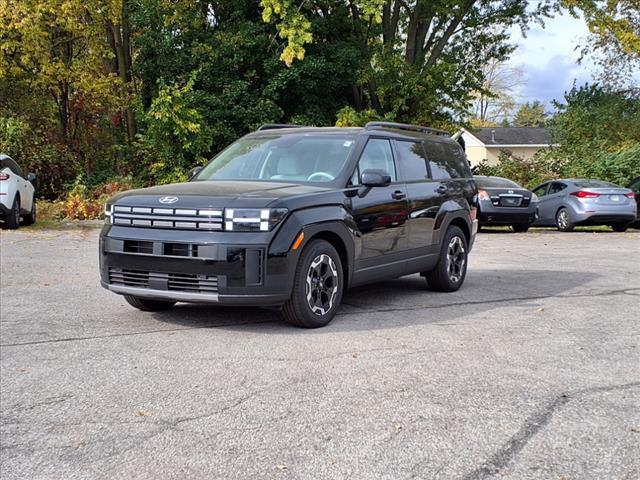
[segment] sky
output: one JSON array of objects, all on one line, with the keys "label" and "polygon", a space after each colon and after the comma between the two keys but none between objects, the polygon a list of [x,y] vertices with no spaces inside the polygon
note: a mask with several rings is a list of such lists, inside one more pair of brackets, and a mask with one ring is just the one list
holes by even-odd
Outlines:
[{"label": "sky", "polygon": [[531,102],[537,100],[544,102],[550,109],[552,100],[562,100],[564,92],[570,89],[575,81],[579,85],[592,81],[592,72],[594,68],[591,64],[578,65],[577,61],[580,56],[580,49],[589,32],[583,20],[574,18],[565,13],[545,21],[545,27],[533,23],[525,39],[519,29],[514,29],[512,33],[512,42],[519,46],[508,63],[521,68],[524,76],[522,84],[517,93],[517,103]]}]

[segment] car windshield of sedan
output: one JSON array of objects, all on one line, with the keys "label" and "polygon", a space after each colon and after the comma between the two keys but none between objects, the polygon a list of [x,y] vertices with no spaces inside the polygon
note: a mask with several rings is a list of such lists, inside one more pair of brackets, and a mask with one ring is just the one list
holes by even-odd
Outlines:
[{"label": "car windshield of sedan", "polygon": [[499,177],[474,177],[476,184],[481,188],[523,188],[518,184],[510,180]]},{"label": "car windshield of sedan", "polygon": [[288,134],[277,136],[245,138],[235,142],[215,157],[197,176],[197,181],[210,180],[276,181],[293,182],[327,183],[334,180],[344,168],[349,154],[356,140],[351,136],[343,135],[318,135]]}]

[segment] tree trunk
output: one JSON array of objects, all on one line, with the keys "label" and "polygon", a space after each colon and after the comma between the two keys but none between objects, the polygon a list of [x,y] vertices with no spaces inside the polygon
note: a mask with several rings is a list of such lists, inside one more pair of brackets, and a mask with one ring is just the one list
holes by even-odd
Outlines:
[{"label": "tree trunk", "polygon": [[[115,58],[113,64],[120,79],[127,87],[131,88],[131,68],[132,62],[131,58],[130,35],[128,20],[126,14],[126,0],[123,1],[122,12],[120,23],[115,25],[108,21],[106,26],[107,30],[107,40],[113,51]],[[133,141],[137,132],[137,127],[133,110],[126,106],[124,114],[127,133],[127,138],[129,142]]]}]

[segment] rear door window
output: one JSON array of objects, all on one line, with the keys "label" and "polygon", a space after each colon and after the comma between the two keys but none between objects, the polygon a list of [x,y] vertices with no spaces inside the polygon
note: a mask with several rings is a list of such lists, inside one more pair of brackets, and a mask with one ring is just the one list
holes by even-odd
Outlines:
[{"label": "rear door window", "polygon": [[397,162],[399,180],[410,182],[415,181],[423,181],[429,178],[426,156],[421,142],[397,140],[395,144],[398,157]]},{"label": "rear door window", "polygon": [[429,161],[431,172],[432,179],[470,178],[471,174],[467,159],[459,145],[440,141],[425,141],[424,145]]},{"label": "rear door window", "polygon": [[549,190],[548,195],[551,195],[559,193],[568,187],[567,186],[567,185],[563,183],[559,182],[553,182],[550,187]]}]

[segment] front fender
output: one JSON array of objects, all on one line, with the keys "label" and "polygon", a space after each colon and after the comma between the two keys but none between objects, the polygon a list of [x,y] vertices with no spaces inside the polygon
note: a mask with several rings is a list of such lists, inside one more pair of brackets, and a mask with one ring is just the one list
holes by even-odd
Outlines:
[{"label": "front fender", "polygon": [[[360,240],[356,233],[356,225],[354,219],[342,206],[336,205],[316,207],[296,211],[289,215],[269,246],[269,256],[283,256],[291,254],[297,257],[311,238],[319,234],[327,234],[339,238],[344,246],[348,276],[347,284],[350,283],[353,270],[353,263],[357,253],[361,249]],[[304,240],[298,249],[291,251],[293,244],[300,232],[304,232]]]}]

